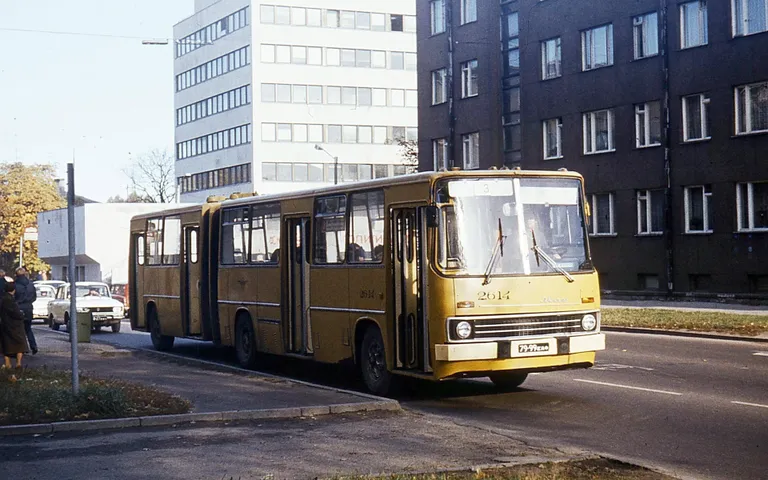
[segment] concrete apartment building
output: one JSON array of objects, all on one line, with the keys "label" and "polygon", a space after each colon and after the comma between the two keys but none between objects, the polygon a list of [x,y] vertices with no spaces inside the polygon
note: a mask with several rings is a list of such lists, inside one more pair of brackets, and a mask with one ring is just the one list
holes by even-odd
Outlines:
[{"label": "concrete apartment building", "polygon": [[458,167],[466,169],[521,166],[525,169],[570,169],[584,174],[593,217],[590,227],[592,253],[604,290],[670,292],[694,296],[716,294],[768,297],[768,0],[675,1],[643,0],[622,3],[612,0],[421,0],[417,1],[419,69],[419,170]]},{"label": "concrete apartment building", "polygon": [[[277,0],[265,3],[245,0],[195,0],[195,14],[174,26],[175,43],[176,173],[182,202],[202,202],[207,196],[243,192],[271,193],[345,182],[403,174],[414,168],[406,166],[398,140],[417,140],[416,39],[415,3],[411,0],[360,3],[349,0]],[[334,174],[335,158],[340,166]]]}]

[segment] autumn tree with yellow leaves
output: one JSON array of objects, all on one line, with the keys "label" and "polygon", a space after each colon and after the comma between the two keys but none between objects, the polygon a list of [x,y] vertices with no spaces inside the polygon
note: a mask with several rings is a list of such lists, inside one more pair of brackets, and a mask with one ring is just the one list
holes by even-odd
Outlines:
[{"label": "autumn tree with yellow leaves", "polygon": [[[60,195],[55,180],[55,168],[51,165],[25,165],[21,163],[0,164],[0,266],[10,273],[18,266],[20,241],[26,227],[37,227],[37,214],[41,212],[65,207],[65,201]],[[24,246],[24,263],[31,272],[47,271],[49,267],[38,258],[37,242],[25,241]]]}]

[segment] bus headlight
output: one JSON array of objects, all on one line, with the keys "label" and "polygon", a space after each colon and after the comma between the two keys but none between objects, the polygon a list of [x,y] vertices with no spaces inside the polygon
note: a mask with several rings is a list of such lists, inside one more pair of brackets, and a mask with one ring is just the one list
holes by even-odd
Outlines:
[{"label": "bus headlight", "polygon": [[597,325],[596,317],[592,314],[587,314],[582,318],[581,322],[581,326],[584,331],[590,331],[595,329]]},{"label": "bus headlight", "polygon": [[458,338],[463,340],[469,338],[472,333],[472,327],[470,323],[466,321],[461,321],[456,324],[455,328],[455,332]]}]

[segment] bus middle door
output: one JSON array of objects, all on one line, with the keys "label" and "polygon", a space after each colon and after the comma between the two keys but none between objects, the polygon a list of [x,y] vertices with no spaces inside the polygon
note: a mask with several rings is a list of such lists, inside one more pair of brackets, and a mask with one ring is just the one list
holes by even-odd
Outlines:
[{"label": "bus middle door", "polygon": [[423,216],[420,208],[392,209],[391,216],[392,222],[391,229],[393,240],[393,259],[396,348],[396,368],[412,370],[429,371],[428,341],[423,292],[424,284],[424,236],[427,230],[421,226]]},{"label": "bus middle door", "polygon": [[311,327],[309,313],[309,241],[308,243],[310,221],[309,217],[286,219],[286,230],[288,234],[286,241],[287,264],[283,272],[287,274],[287,283],[286,287],[287,299],[285,303],[288,315],[287,348],[288,352],[307,355],[312,355],[313,351]]}]

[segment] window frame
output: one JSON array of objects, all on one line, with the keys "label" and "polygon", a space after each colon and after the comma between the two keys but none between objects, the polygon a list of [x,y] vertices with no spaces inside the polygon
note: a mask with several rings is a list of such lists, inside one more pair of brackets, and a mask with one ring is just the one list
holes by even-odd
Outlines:
[{"label": "window frame", "polygon": [[[446,32],[445,2],[447,0],[430,0],[430,35],[433,36],[441,34]],[[436,7],[439,5],[440,11],[440,16],[436,15],[438,11]]]},{"label": "window frame", "polygon": [[[447,90],[447,68],[443,67],[438,69],[431,72],[432,101],[431,105],[433,106],[442,104],[447,102],[448,93]],[[436,86],[437,84],[436,80],[438,76],[441,83],[441,94],[439,100],[437,97],[437,90]]]},{"label": "window frame", "polygon": [[[752,113],[754,108],[751,101],[751,88],[756,87],[760,87],[764,88],[768,94],[768,81],[763,81],[749,84],[739,85],[734,88],[734,108],[735,134],[738,136],[756,134],[760,134],[768,132],[768,121],[766,124],[766,128],[754,130],[752,127]],[[740,90],[743,90],[745,111],[741,113],[740,100]],[[746,116],[743,121],[745,129],[742,132],[741,125],[741,117],[742,113]],[[766,108],[768,108],[768,98],[766,101]]]},{"label": "window frame", "polygon": [[[461,63],[461,89],[462,99],[477,97],[479,94],[479,64],[478,59],[472,59]],[[472,80],[474,77],[474,93],[471,88],[473,84]]]},{"label": "window frame", "polygon": [[[660,51],[658,12],[654,11],[632,17],[633,33],[633,44],[634,48],[633,55],[633,60],[639,60],[647,58],[651,58],[659,55]],[[649,35],[647,26],[649,17],[650,19],[652,16],[655,22],[655,32],[656,30],[655,43],[656,49],[655,53],[647,54],[641,54],[640,51],[647,42]],[[638,24],[638,18],[640,21]]]},{"label": "window frame", "polygon": [[[635,145],[637,149],[656,147],[661,145],[661,101],[650,101],[634,105],[635,121],[635,137],[636,143]],[[651,112],[653,104],[656,104],[658,109],[658,130],[659,138],[658,142],[652,143],[652,116]],[[641,139],[640,128],[641,119],[644,133]]]},{"label": "window frame", "polygon": [[[434,171],[448,170],[448,144],[447,137],[432,139],[432,154]],[[440,152],[442,152],[442,156],[438,156]]]},{"label": "window frame", "polygon": [[[734,38],[753,35],[768,32],[768,0],[762,0],[765,18],[765,29],[752,32],[747,32],[747,26],[749,23],[749,0],[731,0],[732,36]],[[737,3],[741,5],[740,12],[744,18],[741,19],[737,18],[737,14],[739,11],[736,7]],[[737,27],[740,23],[742,27],[740,34]]]},{"label": "window frame", "polygon": [[[614,138],[615,132],[615,119],[613,109],[609,108],[582,113],[582,129],[583,155],[591,155],[615,152],[615,142]],[[595,127],[595,115],[602,112],[607,112],[608,116],[608,148],[604,150],[596,150],[597,138],[597,133]],[[587,133],[587,121],[590,125],[590,143],[594,149],[588,151]]]},{"label": "window frame", "polygon": [[[663,215],[661,221],[661,230],[653,230],[653,192],[664,192],[664,189],[644,189],[636,191],[637,223],[637,236],[658,236],[664,234],[664,220]],[[645,200],[646,225],[642,225],[641,206],[641,201]],[[648,230],[646,231],[642,230],[644,226]]]},{"label": "window frame", "polygon": [[[709,123],[709,111],[710,97],[705,93],[697,93],[699,94],[686,95],[681,98],[683,133],[683,142],[688,143],[704,141],[711,139],[711,135]],[[687,99],[697,98],[699,106],[699,115],[698,122],[703,136],[695,138],[689,137],[689,125],[691,121],[688,115],[688,106]]]},{"label": "window frame", "polygon": [[[614,198],[615,194],[612,192],[606,192],[600,193],[591,194],[590,198],[591,216],[591,220],[589,228],[589,235],[593,237],[598,237],[603,236],[608,237],[617,235],[615,228],[615,217]],[[609,232],[598,232],[598,226],[597,217],[600,211],[598,207],[597,197],[601,195],[607,195],[609,200]]]},{"label": "window frame", "polygon": [[[708,45],[709,41],[708,18],[708,8],[706,0],[695,0],[691,1],[685,2],[679,4],[680,48],[682,50]],[[690,6],[694,4],[699,4],[699,11],[697,18],[700,30],[704,34],[699,36],[700,43],[686,45],[686,25],[684,11],[686,6]]]},{"label": "window frame", "polygon": [[[345,263],[351,266],[374,265],[383,265],[383,250],[385,243],[386,208],[384,192],[381,188],[375,190],[369,190],[352,192],[349,194],[347,210],[347,240],[345,254]],[[353,241],[355,236],[355,230],[353,220],[355,204],[355,199],[360,197],[366,197],[367,201],[366,203],[367,219],[370,247],[370,259],[357,260],[352,257],[350,247],[353,243],[358,245],[365,250],[363,246]],[[375,249],[374,242],[374,222],[371,218],[371,205],[370,200],[372,195],[380,197],[380,203],[375,205],[380,205],[381,211],[381,218],[377,220],[381,222],[382,257],[376,261],[374,254]]]},{"label": "window frame", "polygon": [[[562,133],[563,121],[562,117],[553,118],[542,120],[543,153],[543,160],[554,160],[563,158],[562,143]],[[555,134],[557,155],[553,156],[548,156],[549,148],[548,149],[549,127],[549,122],[553,121],[557,122],[555,126],[556,130]]]},{"label": "window frame", "polygon": [[[613,23],[606,23],[606,24],[595,26],[581,31],[581,50],[582,70],[583,72],[595,70],[602,68],[606,68],[614,65],[614,52],[615,48],[614,44]],[[591,58],[595,57],[595,49],[594,32],[607,27],[606,40],[606,54],[607,64],[596,65],[594,61],[588,67],[587,60],[587,40],[589,40],[591,46],[590,51]]]},{"label": "window frame", "polygon": [[479,131],[477,132],[472,132],[462,135],[462,164],[463,170],[476,170],[480,169],[479,154],[480,142]]},{"label": "window frame", "polygon": [[[742,233],[768,232],[768,227],[755,227],[755,204],[754,184],[766,185],[768,189],[768,182],[759,181],[757,182],[740,182],[736,184],[737,232]],[[742,188],[746,187],[746,204],[744,206]],[[747,225],[743,225],[744,215],[744,208],[746,205],[746,215]]]},{"label": "window frame", "polygon": [[477,20],[477,0],[460,0],[460,25],[464,25],[478,21]]},{"label": "window frame", "polygon": [[[684,230],[686,234],[704,234],[713,233],[709,211],[712,205],[712,192],[711,185],[691,185],[684,187]],[[691,228],[691,214],[692,214],[690,201],[692,194],[699,195],[699,192],[693,192],[694,189],[701,189],[700,194],[702,198],[702,229],[699,230]]]},{"label": "window frame", "polygon": [[[562,77],[562,38],[559,36],[540,41],[541,55],[541,80],[549,80]],[[551,75],[548,74],[548,67],[552,62],[548,61],[550,50],[549,46],[550,42],[555,42],[554,50],[555,56],[555,74]]]},{"label": "window frame", "polygon": [[[313,265],[322,266],[338,266],[346,264],[348,244],[348,232],[349,200],[347,194],[334,194],[314,198],[312,225],[313,232],[311,246],[312,253],[311,257]],[[318,225],[319,220],[330,218],[337,218],[341,217],[344,226],[344,230],[342,238],[344,243],[343,250],[337,242],[337,252],[339,261],[335,262],[328,262],[327,247],[326,241],[326,252],[325,261],[318,261],[318,235],[322,232]],[[319,207],[320,203],[332,199],[336,199],[343,200],[343,212],[319,213]]]}]

